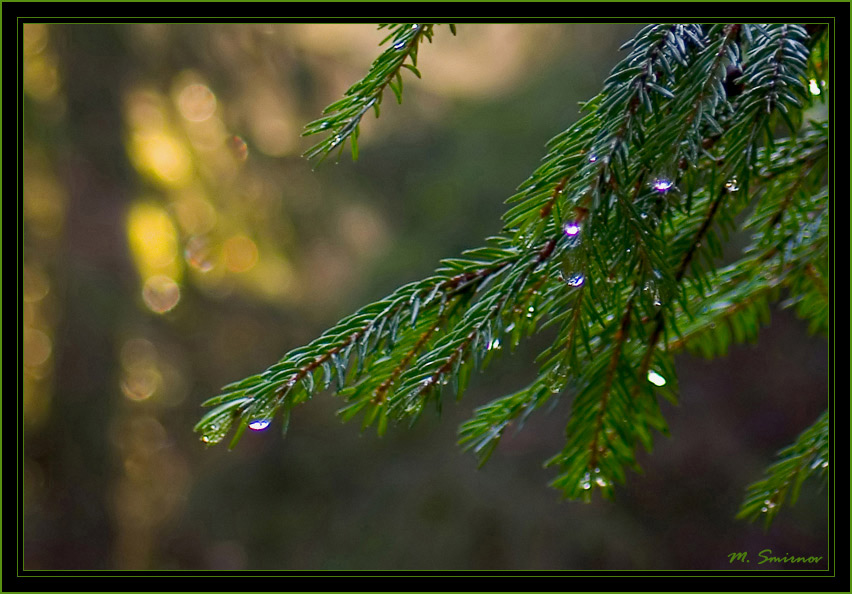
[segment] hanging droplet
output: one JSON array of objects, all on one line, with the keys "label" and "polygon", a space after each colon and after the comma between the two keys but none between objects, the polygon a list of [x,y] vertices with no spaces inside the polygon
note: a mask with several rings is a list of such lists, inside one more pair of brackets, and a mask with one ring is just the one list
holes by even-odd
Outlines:
[{"label": "hanging droplet", "polygon": [[581,229],[580,223],[576,221],[572,221],[567,223],[563,226],[563,231],[566,236],[572,237],[576,236],[580,233]]},{"label": "hanging droplet", "polygon": [[584,275],[580,273],[575,273],[570,275],[564,279],[566,283],[570,286],[575,287],[579,287],[583,285],[585,281]]},{"label": "hanging droplet", "polygon": [[584,477],[581,483],[581,485],[584,490],[589,490],[591,487],[591,480],[590,473],[586,472]]},{"label": "hanging droplet", "polygon": [[267,428],[271,423],[271,419],[259,419],[249,423],[248,427],[255,431],[260,431]]},{"label": "hanging droplet", "polygon": [[535,312],[535,308],[531,306],[530,306],[527,311],[526,317],[528,318],[532,318]]},{"label": "hanging droplet", "polygon": [[597,157],[595,154],[591,154],[588,160],[591,163],[593,163],[597,161]]},{"label": "hanging droplet", "polygon": [[673,187],[673,183],[671,180],[664,178],[658,178],[653,181],[651,185],[652,189],[660,193],[665,193]]},{"label": "hanging droplet", "polygon": [[775,507],[776,505],[774,502],[768,499],[764,501],[764,505],[769,509],[771,509]]},{"label": "hanging droplet", "polygon": [[812,95],[820,95],[821,91],[820,87],[818,83],[815,79],[810,79],[809,82],[809,89]]},{"label": "hanging droplet", "polygon": [[739,185],[738,181],[736,177],[734,177],[726,182],[725,187],[726,191],[731,192],[735,192],[739,190]]},{"label": "hanging droplet", "polygon": [[667,383],[665,378],[653,370],[649,370],[647,376],[648,381],[657,386],[662,386]]},{"label": "hanging droplet", "polygon": [[223,426],[217,423],[213,423],[206,427],[206,432],[201,437],[201,441],[206,444],[214,444],[219,442],[223,439],[229,428],[228,423]]}]

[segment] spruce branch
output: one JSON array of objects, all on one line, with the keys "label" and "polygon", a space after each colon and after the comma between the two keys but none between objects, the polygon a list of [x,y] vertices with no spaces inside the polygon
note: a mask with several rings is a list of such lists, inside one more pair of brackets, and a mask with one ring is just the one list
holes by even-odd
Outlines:
[{"label": "spruce branch", "polygon": [[[389,34],[380,44],[391,43],[373,62],[366,76],[348,89],[343,98],[327,107],[322,117],[307,124],[302,135],[307,136],[327,132],[327,137],[306,151],[304,156],[310,159],[317,156],[324,158],[336,149],[342,150],[347,140],[351,142],[352,159],[357,161],[359,126],[361,120],[372,107],[378,118],[385,89],[390,88],[399,103],[401,103],[403,86],[402,69],[408,69],[418,78],[422,78],[417,66],[417,57],[420,43],[425,39],[431,42],[434,33],[432,24],[395,24],[391,25],[380,25],[379,28],[389,27]],[[455,35],[455,27],[450,24],[451,31]]]},{"label": "spruce branch", "polygon": [[[636,447],[652,450],[654,433],[668,434],[658,398],[677,403],[677,378],[672,357],[683,350],[714,357],[726,353],[731,344],[754,340],[783,294],[814,332],[828,333],[830,305],[828,162],[828,124],[804,117],[814,102],[807,80],[817,75],[823,88],[828,57],[827,32],[788,24],[735,24],[707,26],[664,24],[645,27],[623,48],[631,50],[606,79],[602,91],[582,106],[583,117],[548,143],[544,161],[509,199],[501,231],[484,246],[444,260],[432,276],[404,286],[342,320],[306,346],[292,350],[262,373],[230,385],[204,404],[214,407],[195,427],[207,444],[223,440],[236,423],[232,448],[246,428],[265,428],[280,412],[286,424],[290,409],[336,383],[344,421],[361,415],[363,428],[375,424],[381,435],[391,420],[415,422],[431,401],[440,410],[445,385],[461,398],[474,371],[484,369],[497,353],[514,349],[523,338],[550,328],[555,338],[538,356],[536,377],[524,388],[479,407],[459,431],[459,444],[486,462],[510,426],[522,427],[529,415],[569,393],[573,398],[564,448],[546,463],[560,469],[552,484],[567,498],[589,500],[596,489],[609,498],[630,469],[637,470]],[[417,46],[432,35],[432,25],[394,25],[390,30],[391,46],[376,59],[367,76],[307,128],[306,135],[328,130],[331,135],[307,154],[323,156],[350,137],[355,148],[359,121],[388,86],[400,99],[402,67],[416,71]],[[795,494],[816,451],[797,444],[784,456],[797,462],[770,468],[769,477],[750,490],[741,517],[764,512],[769,522],[791,488]],[[723,266],[723,248],[733,233],[751,232],[747,248]],[[769,500],[777,507],[754,503]]]},{"label": "spruce branch", "polygon": [[762,517],[766,529],[788,500],[793,505],[798,498],[802,484],[810,475],[817,474],[823,479],[823,483],[827,482],[830,462],[830,439],[829,414],[826,410],[814,424],[800,434],[793,444],[784,448],[778,452],[776,461],[767,469],[764,478],[750,485],[737,517],[753,521]]}]

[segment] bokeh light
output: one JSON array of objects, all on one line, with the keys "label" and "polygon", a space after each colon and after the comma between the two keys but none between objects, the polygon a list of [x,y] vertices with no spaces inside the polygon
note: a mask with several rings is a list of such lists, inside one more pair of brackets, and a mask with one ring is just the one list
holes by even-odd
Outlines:
[{"label": "bokeh light", "polygon": [[180,287],[171,277],[163,275],[156,275],[146,279],[142,291],[142,296],[145,304],[153,312],[162,314],[172,310],[178,303],[181,296]]},{"label": "bokeh light", "polygon": [[127,234],[131,252],[140,275],[144,278],[158,274],[165,274],[174,278],[179,276],[181,268],[177,257],[178,249],[178,238],[174,223],[168,213],[154,202],[141,202],[133,203],[127,218]]},{"label": "bokeh light", "polygon": [[223,257],[225,265],[230,271],[239,273],[248,271],[254,267],[257,263],[259,255],[257,246],[254,241],[242,234],[237,234],[227,239],[223,246]]}]

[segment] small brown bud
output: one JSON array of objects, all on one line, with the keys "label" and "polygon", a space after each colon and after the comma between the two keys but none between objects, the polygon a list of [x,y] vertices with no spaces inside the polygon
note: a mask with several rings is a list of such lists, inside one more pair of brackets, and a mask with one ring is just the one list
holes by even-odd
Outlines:
[{"label": "small brown bud", "polygon": [[728,99],[732,99],[742,93],[744,86],[741,82],[734,82],[743,75],[743,71],[739,66],[733,65],[728,65],[726,71],[726,77],[723,85]]}]

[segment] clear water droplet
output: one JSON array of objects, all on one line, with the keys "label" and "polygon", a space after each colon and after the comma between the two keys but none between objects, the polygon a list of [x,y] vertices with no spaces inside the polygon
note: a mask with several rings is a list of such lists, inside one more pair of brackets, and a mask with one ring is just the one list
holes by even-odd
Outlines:
[{"label": "clear water droplet", "polygon": [[515,328],[515,324],[513,321],[510,325],[505,328],[505,332],[510,332]]},{"label": "clear water droplet", "polygon": [[764,501],[764,506],[765,504],[766,508],[771,509],[775,507],[776,505],[775,503],[768,499]]},{"label": "clear water droplet", "polygon": [[664,193],[668,191],[673,187],[673,183],[671,180],[664,178],[658,178],[653,181],[651,185],[652,189],[660,193]]},{"label": "clear water droplet", "polygon": [[393,45],[394,49],[400,50],[404,48],[406,44],[405,45],[405,41],[400,41]]},{"label": "clear water droplet", "polygon": [[212,423],[207,426],[206,432],[201,437],[201,441],[206,444],[215,444],[221,441],[225,437],[230,425],[226,424],[224,426],[217,423]]},{"label": "clear water droplet", "polygon": [[526,317],[528,318],[532,318],[535,312],[535,308],[531,306],[530,306],[527,311]]},{"label": "clear water droplet", "polygon": [[580,233],[581,229],[581,225],[576,221],[571,221],[566,223],[563,227],[563,231],[566,236],[572,237],[576,236]]},{"label": "clear water droplet", "polygon": [[582,488],[585,490],[589,490],[591,487],[591,477],[589,472],[586,472],[584,477],[581,483]]},{"label": "clear water droplet", "polygon": [[725,188],[728,192],[735,192],[739,190],[739,183],[736,177],[726,181]]},{"label": "clear water droplet", "polygon": [[487,350],[499,350],[501,347],[501,343],[499,338],[494,338],[494,339],[490,341],[487,347]]},{"label": "clear water droplet", "polygon": [[585,281],[584,275],[580,273],[574,273],[565,278],[565,282],[570,286],[575,287],[579,287],[583,285]]},{"label": "clear water droplet", "polygon": [[809,89],[812,95],[820,95],[821,91],[820,87],[818,83],[815,79],[810,79],[809,82]]},{"label": "clear water droplet", "polygon": [[248,427],[255,431],[260,431],[267,428],[271,423],[271,419],[259,419],[249,423]]},{"label": "clear water droplet", "polygon": [[653,370],[649,370],[647,376],[648,381],[657,386],[662,386],[667,383],[665,378]]},{"label": "clear water droplet", "polygon": [[588,161],[591,163],[593,163],[597,161],[597,155],[593,154],[591,156],[590,154]]}]

